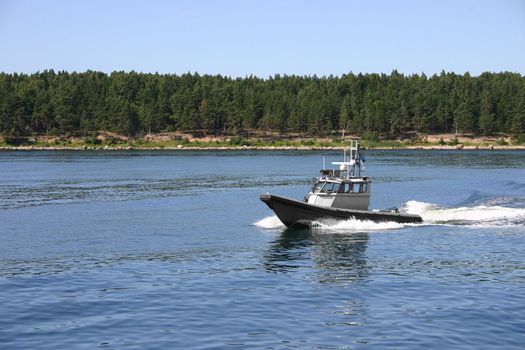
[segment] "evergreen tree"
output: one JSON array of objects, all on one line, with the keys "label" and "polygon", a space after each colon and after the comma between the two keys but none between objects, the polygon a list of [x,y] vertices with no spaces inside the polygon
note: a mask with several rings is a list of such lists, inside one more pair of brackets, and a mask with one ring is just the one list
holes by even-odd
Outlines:
[{"label": "evergreen tree", "polygon": [[404,76],[396,71],[389,74],[347,74],[340,77],[294,76],[274,76],[264,80],[256,77],[236,78],[193,74],[169,75],[116,72],[109,74],[90,71],[79,73],[55,72],[51,70],[29,75],[0,73],[0,132],[4,135],[28,135],[32,133],[89,133],[99,130],[115,131],[131,135],[170,130],[196,131],[214,134],[227,133],[240,133],[257,127],[272,132],[309,132],[314,135],[325,135],[345,129],[345,132],[361,134],[366,131],[396,137],[410,131],[427,132],[469,132],[487,134],[502,132],[521,132],[525,77],[515,73],[484,73],[477,77],[442,72],[434,76],[416,75]]},{"label": "evergreen tree", "polygon": [[517,136],[520,135],[524,135],[525,133],[525,88],[522,87],[522,90],[521,97],[520,101],[512,120],[512,133]]},{"label": "evergreen tree", "polygon": [[489,135],[493,134],[496,129],[495,120],[495,115],[493,112],[493,107],[490,101],[489,96],[486,91],[483,96],[481,101],[479,121],[479,129],[482,134]]}]

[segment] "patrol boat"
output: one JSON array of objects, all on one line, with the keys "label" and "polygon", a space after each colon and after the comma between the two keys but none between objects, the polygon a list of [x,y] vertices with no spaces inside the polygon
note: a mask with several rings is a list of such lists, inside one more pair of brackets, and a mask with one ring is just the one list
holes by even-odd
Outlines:
[{"label": "patrol boat", "polygon": [[370,178],[364,175],[364,159],[360,153],[359,139],[352,139],[348,148],[344,150],[343,161],[331,163],[340,167],[338,169],[322,169],[312,188],[303,201],[299,201],[284,197],[268,194],[261,195],[260,200],[267,204],[269,208],[273,210],[279,219],[287,226],[312,226],[313,222],[323,220],[345,220],[349,219],[366,220],[378,222],[419,223],[423,221],[421,216],[402,213],[395,209],[376,211],[369,210],[371,183]]}]

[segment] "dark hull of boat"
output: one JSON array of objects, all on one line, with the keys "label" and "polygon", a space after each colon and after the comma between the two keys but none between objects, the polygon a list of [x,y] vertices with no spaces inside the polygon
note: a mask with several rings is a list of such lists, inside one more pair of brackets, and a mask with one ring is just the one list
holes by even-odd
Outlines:
[{"label": "dark hull of boat", "polygon": [[273,210],[280,220],[288,227],[295,226],[311,226],[312,221],[316,221],[324,219],[330,219],[343,220],[350,219],[367,220],[377,222],[419,223],[422,222],[422,217],[415,215],[392,212],[381,212],[358,210],[339,209],[335,208],[317,206],[283,197],[267,194],[260,196],[261,201],[267,204],[269,208]]}]

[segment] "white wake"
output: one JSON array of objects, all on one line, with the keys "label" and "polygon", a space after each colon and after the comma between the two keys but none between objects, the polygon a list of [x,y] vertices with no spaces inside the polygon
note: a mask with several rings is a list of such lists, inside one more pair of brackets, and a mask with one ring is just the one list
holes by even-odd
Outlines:
[{"label": "white wake", "polygon": [[415,201],[409,201],[404,206],[402,210],[410,214],[420,215],[425,223],[429,224],[460,225],[483,226],[513,226],[525,224],[525,208],[515,208],[500,206],[493,206],[481,205],[470,207],[446,208],[435,204]]}]

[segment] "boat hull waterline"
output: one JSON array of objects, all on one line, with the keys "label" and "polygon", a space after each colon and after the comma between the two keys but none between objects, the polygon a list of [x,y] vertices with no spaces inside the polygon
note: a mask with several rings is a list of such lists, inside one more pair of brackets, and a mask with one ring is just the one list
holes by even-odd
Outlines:
[{"label": "boat hull waterline", "polygon": [[310,227],[313,221],[328,220],[346,220],[351,219],[364,220],[376,222],[418,223],[422,223],[422,218],[416,215],[394,212],[385,212],[364,210],[344,209],[329,207],[324,207],[279,196],[267,194],[260,195],[260,200],[267,204],[269,208],[273,210],[282,223],[289,227],[303,226]]}]

